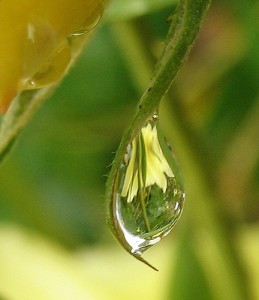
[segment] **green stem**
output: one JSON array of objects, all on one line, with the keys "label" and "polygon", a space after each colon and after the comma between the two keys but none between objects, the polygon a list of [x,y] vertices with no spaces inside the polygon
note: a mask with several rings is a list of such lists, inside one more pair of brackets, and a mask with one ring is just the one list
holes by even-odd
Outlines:
[{"label": "green stem", "polygon": [[53,86],[48,88],[44,88],[40,90],[35,90],[27,91],[23,92],[16,97],[7,112],[4,116],[1,123],[0,134],[0,163],[2,163],[9,153],[17,137],[20,133],[24,127],[29,121],[37,110],[45,100],[49,94],[53,90]]},{"label": "green stem", "polygon": [[138,143],[138,169],[139,167],[138,176],[138,184],[139,188],[138,195],[140,199],[140,201],[143,217],[146,228],[149,233],[151,230],[147,214],[146,210],[145,197],[145,184],[146,180],[144,172],[140,172],[140,170],[146,170],[146,167],[143,166],[143,156],[145,152],[144,145],[144,141],[143,141],[141,136],[139,134]]},{"label": "green stem", "polygon": [[[209,0],[181,0],[173,17],[168,36],[164,49],[156,67],[156,71],[154,76],[144,93],[139,102],[137,110],[128,129],[124,135],[115,157],[113,165],[107,181],[106,198],[109,207],[110,215],[108,221],[112,230],[120,243],[128,252],[132,254],[120,231],[118,224],[116,222],[116,217],[114,209],[114,204],[115,198],[113,194],[114,188],[114,178],[116,178],[117,171],[123,158],[128,143],[137,135],[139,131],[151,117],[158,107],[160,102],[166,94],[183,63],[187,57],[192,47],[202,22],[207,9],[211,1]],[[134,255],[139,260],[143,260],[140,256]]]},{"label": "green stem", "polygon": [[[213,290],[219,299],[251,299],[249,292],[247,278],[240,258],[235,240],[229,237],[234,237],[236,232],[233,227],[229,226],[229,218],[223,218],[224,205],[224,200],[220,199],[215,192],[215,182],[212,181],[213,168],[206,159],[206,151],[201,151],[198,137],[192,132],[185,119],[181,104],[174,96],[174,101],[164,101],[160,111],[162,117],[160,122],[165,124],[163,127],[166,132],[166,137],[170,140],[174,142],[174,149],[184,172],[186,184],[186,190],[188,197],[188,204],[185,210],[185,220],[189,221],[188,227],[193,228],[191,239],[196,240],[191,244],[194,249],[185,251],[194,251],[199,258],[201,266],[206,270],[207,279]],[[143,81],[150,77],[152,67],[152,60],[148,61],[146,59],[147,51],[145,43],[141,40],[139,33],[132,22],[114,24],[113,29],[120,44],[122,53],[125,54],[125,60],[128,65],[136,86],[139,90],[143,90]],[[141,70],[138,71],[134,65],[131,64],[135,61],[142,61]],[[183,254],[181,251],[175,260],[182,262]],[[180,288],[178,280],[174,288],[174,292]],[[179,273],[174,274],[179,279]],[[208,249],[207,253],[204,253],[204,249]],[[125,40],[125,36],[130,37]]]},{"label": "green stem", "polygon": [[[33,90],[27,90],[23,91],[14,98],[10,106],[1,121],[0,134],[0,165],[10,152],[14,143],[22,130],[31,119],[35,113],[39,108],[42,104],[55,89],[58,85],[60,81],[57,81],[52,84],[42,88]],[[72,54],[71,65],[75,62],[78,56],[82,50],[87,40],[87,35],[85,39],[78,40],[78,44],[73,48],[71,54]],[[65,72],[60,79],[61,80],[66,74]]]}]

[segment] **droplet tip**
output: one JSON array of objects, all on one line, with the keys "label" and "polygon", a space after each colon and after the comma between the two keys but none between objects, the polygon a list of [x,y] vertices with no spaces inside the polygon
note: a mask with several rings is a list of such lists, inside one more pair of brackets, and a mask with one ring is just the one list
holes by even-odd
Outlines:
[{"label": "droplet tip", "polygon": [[147,261],[139,255],[135,254],[133,254],[134,257],[145,264],[146,265],[148,266],[155,271],[159,271],[157,268],[152,265]]}]

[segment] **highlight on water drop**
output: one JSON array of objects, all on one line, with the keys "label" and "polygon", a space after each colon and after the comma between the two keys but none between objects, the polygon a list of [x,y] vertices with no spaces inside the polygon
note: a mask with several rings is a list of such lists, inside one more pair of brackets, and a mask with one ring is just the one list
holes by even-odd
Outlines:
[{"label": "highlight on water drop", "polygon": [[95,2],[95,6],[93,10],[88,11],[84,19],[81,23],[78,29],[73,32],[70,33],[70,37],[76,37],[81,36],[89,32],[90,31],[98,24],[102,17],[104,9],[104,1],[100,1],[100,0]]},{"label": "highlight on water drop", "polygon": [[115,235],[118,240],[126,250],[138,259],[148,264],[141,256],[146,250],[157,243],[170,232],[175,224],[178,220],[182,212],[185,195],[181,178],[172,154],[160,131],[158,124],[158,115],[154,116],[128,144],[123,159],[114,177],[112,200],[110,206],[110,213],[111,223]]}]

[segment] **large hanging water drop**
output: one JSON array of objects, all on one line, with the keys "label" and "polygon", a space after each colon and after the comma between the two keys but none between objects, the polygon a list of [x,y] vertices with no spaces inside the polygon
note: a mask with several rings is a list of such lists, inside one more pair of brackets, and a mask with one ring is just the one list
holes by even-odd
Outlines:
[{"label": "large hanging water drop", "polygon": [[113,184],[113,192],[110,210],[112,227],[118,240],[126,250],[138,259],[148,264],[141,256],[143,252],[153,245],[157,243],[171,231],[173,227],[180,217],[183,206],[185,195],[180,175],[173,156],[158,127],[158,116],[154,115],[153,117],[128,144],[124,157],[116,173]]}]

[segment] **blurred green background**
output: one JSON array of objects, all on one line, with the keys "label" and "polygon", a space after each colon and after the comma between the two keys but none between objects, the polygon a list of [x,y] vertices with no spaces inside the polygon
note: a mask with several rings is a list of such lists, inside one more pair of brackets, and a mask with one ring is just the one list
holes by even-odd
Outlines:
[{"label": "blurred green background", "polygon": [[166,21],[176,4],[175,0],[114,0],[107,10],[93,37],[75,65],[54,94],[40,109],[27,126],[8,160],[1,166],[0,179],[0,298],[8,300],[94,299],[98,300],[121,299],[198,300],[221,299],[259,299],[259,74],[259,2],[255,0],[214,1],[191,54],[168,94],[160,109],[160,120],[166,136],[174,148],[185,179],[187,197],[182,217],[173,232],[163,241],[143,256],[161,270],[157,273],[131,258],[115,241],[106,226],[105,183],[116,149],[132,115],[138,100],[152,75],[154,65],[158,58],[169,26]]}]

